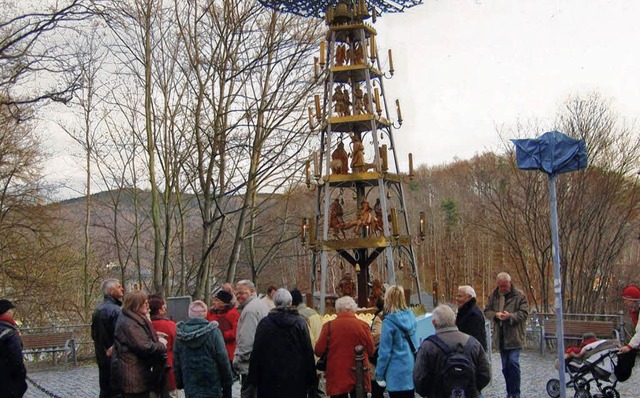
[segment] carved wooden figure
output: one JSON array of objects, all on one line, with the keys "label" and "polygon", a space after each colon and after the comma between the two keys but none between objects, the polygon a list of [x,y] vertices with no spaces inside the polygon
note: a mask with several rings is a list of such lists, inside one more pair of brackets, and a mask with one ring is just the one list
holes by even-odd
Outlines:
[{"label": "carved wooden figure", "polygon": [[364,47],[360,42],[356,42],[354,45],[353,52],[353,60],[352,65],[359,65],[364,64]]},{"label": "carved wooden figure", "polygon": [[344,66],[347,61],[347,49],[345,44],[339,44],[336,49],[335,62],[335,66]]},{"label": "carved wooden figure", "polygon": [[346,296],[350,296],[355,297],[356,291],[356,287],[355,283],[352,278],[350,273],[346,273],[340,280],[336,290],[340,297]]},{"label": "carved wooden figure", "polygon": [[342,206],[341,206],[339,198],[337,198],[331,203],[330,209],[329,228],[332,230],[335,237],[339,238],[341,234],[343,239],[346,239],[346,235],[344,231],[344,225],[345,225],[343,217],[344,213]]},{"label": "carved wooden figure", "polygon": [[335,110],[337,116],[342,116],[343,110],[343,96],[342,89],[340,86],[336,86],[336,87],[332,96],[332,100],[334,103],[334,112]]},{"label": "carved wooden figure", "polygon": [[357,86],[354,93],[354,115],[358,115],[366,113],[365,110],[365,105],[364,100],[365,96],[363,93],[363,91],[360,86]]},{"label": "carved wooden figure", "polygon": [[354,133],[351,137],[352,141],[351,146],[351,158],[352,158],[350,166],[351,166],[352,172],[356,173],[362,171],[361,169],[365,166],[364,153],[364,145]]},{"label": "carved wooden figure", "polygon": [[344,147],[343,141],[340,141],[337,146],[337,148],[333,151],[331,156],[332,158],[330,165],[332,173],[337,174],[348,174],[349,156]]}]

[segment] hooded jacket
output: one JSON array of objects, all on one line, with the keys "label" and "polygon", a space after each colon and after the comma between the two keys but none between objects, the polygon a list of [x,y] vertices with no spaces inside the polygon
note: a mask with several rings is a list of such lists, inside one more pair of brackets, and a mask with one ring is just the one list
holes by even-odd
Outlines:
[{"label": "hooded jacket", "polygon": [[304,397],[313,392],[317,382],[313,350],[306,322],[295,309],[275,308],[264,318],[260,322],[257,328],[249,367],[248,382],[257,387],[257,398],[264,398],[278,397],[283,398],[299,398]]},{"label": "hooded jacket", "polygon": [[22,398],[27,389],[26,376],[26,370],[23,359],[22,350],[23,346],[14,320],[6,315],[0,315],[0,397],[7,398]]},{"label": "hooded jacket", "polygon": [[413,390],[414,386],[412,374],[414,365],[414,357],[413,352],[405,335],[406,332],[413,343],[413,347],[417,349],[419,342],[416,334],[417,322],[414,313],[409,309],[400,311],[386,314],[382,322],[382,329],[378,351],[378,360],[376,366],[376,380],[380,380],[385,381],[387,390],[392,392]]},{"label": "hooded jacket", "polygon": [[487,350],[487,344],[485,322],[485,318],[483,313],[477,305],[477,301],[475,297],[472,297],[471,299],[461,306],[458,310],[456,318],[456,325],[461,332],[472,336],[481,343],[486,353]]},{"label": "hooded jacket", "polygon": [[524,345],[526,336],[526,322],[528,318],[528,302],[523,292],[515,288],[512,283],[511,290],[504,295],[505,302],[503,311],[508,311],[511,316],[508,320],[502,321],[496,318],[496,313],[501,311],[499,307],[500,297],[500,293],[497,287],[491,294],[484,312],[485,317],[493,322],[493,344],[501,350],[521,349]]},{"label": "hooded jacket", "polygon": [[232,377],[230,365],[222,334],[219,329],[217,322],[210,322],[202,318],[194,318],[178,323],[174,351],[174,373],[177,388],[184,389],[187,398],[218,398],[223,397],[223,389],[230,391]]}]

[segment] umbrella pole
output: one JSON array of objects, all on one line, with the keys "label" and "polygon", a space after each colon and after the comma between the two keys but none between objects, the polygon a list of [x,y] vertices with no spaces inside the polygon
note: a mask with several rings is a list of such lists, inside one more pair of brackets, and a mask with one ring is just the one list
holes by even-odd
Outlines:
[{"label": "umbrella pole", "polygon": [[562,292],[559,241],[557,205],[556,188],[556,174],[549,174],[549,180],[548,185],[550,200],[550,217],[554,271],[554,281],[555,307],[557,327],[557,340],[558,366],[560,389],[560,398],[566,398],[565,368],[564,351],[564,338],[563,317]]}]

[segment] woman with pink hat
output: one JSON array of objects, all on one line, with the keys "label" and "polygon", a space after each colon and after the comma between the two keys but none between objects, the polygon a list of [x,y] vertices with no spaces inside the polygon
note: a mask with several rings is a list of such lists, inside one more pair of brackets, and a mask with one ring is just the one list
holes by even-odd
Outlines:
[{"label": "woman with pink hat", "polygon": [[638,321],[638,317],[640,306],[640,288],[634,285],[629,285],[623,289],[622,296],[625,301],[625,305],[630,309],[630,313],[635,326],[635,333],[627,345],[623,346],[618,353],[623,354],[633,350],[638,350],[640,347],[640,324]]}]

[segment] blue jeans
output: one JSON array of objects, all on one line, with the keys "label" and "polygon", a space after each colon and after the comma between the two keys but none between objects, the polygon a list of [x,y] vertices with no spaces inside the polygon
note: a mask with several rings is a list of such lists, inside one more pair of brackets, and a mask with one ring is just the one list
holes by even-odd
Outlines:
[{"label": "blue jeans", "polygon": [[500,350],[502,366],[502,372],[504,376],[506,384],[507,393],[509,397],[520,397],[521,374],[519,361],[520,349],[514,349],[510,350]]}]

